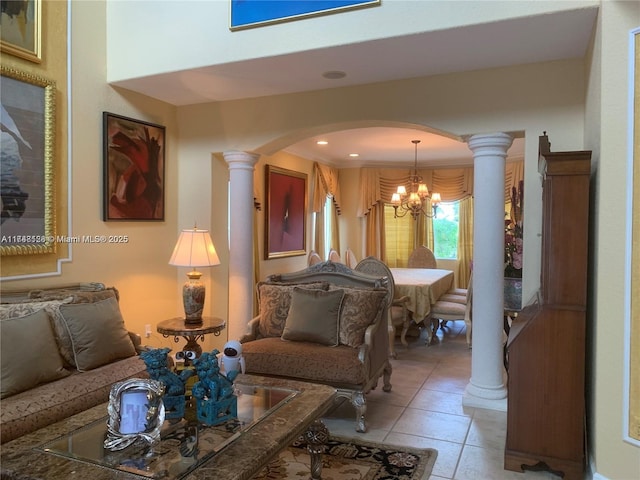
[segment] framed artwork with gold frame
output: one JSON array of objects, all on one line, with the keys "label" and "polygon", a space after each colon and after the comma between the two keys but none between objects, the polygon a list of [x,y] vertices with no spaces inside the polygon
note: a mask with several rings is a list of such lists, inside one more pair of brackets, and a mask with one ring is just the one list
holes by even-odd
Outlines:
[{"label": "framed artwork with gold frame", "polygon": [[266,259],[302,255],[306,254],[306,221],[307,199],[307,174],[284,169],[270,165],[266,165],[265,177],[266,183],[265,250],[264,255]]},{"label": "framed artwork with gold frame", "polygon": [[0,86],[1,122],[0,163],[3,177],[0,186],[2,208],[0,216],[0,255],[22,255],[55,253],[55,189],[54,174],[56,87],[54,82],[40,76],[2,65],[0,71],[2,78]]},{"label": "framed artwork with gold frame", "polygon": [[13,1],[2,0],[0,4],[1,8],[0,25],[0,50],[18,57],[37,63],[41,63],[41,50],[42,0],[35,0]]}]

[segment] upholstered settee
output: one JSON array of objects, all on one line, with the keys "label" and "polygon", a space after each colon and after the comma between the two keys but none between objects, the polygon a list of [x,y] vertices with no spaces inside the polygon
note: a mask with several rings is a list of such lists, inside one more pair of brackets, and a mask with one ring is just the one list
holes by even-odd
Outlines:
[{"label": "upholstered settee", "polygon": [[241,340],[247,373],[288,378],[329,385],[337,388],[337,397],[347,397],[356,409],[356,431],[366,432],[366,394],[377,385],[379,378],[383,377],[383,391],[391,391],[387,317],[391,296],[387,277],[375,277],[353,271],[341,263],[322,262],[299,272],[274,275],[257,285],[259,300],[259,315],[249,322],[248,333]]},{"label": "upholstered settee", "polygon": [[147,378],[145,365],[138,355],[142,347],[140,337],[126,330],[119,308],[117,289],[91,283],[66,288],[15,292],[2,291],[0,295],[0,360],[1,374],[0,443],[4,443],[107,401],[111,387],[116,382],[134,377]]}]

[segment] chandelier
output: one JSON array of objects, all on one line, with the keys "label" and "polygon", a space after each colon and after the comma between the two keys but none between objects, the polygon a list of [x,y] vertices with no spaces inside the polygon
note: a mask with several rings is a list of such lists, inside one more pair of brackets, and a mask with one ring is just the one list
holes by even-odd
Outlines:
[{"label": "chandelier", "polygon": [[[441,200],[440,194],[435,192],[430,194],[427,186],[423,181],[422,177],[418,175],[417,166],[417,147],[421,140],[411,140],[415,147],[414,170],[409,176],[410,190],[408,194],[405,185],[399,185],[396,192],[392,194],[391,203],[394,208],[394,218],[403,217],[409,212],[415,221],[421,213],[427,217],[435,217],[437,212],[437,208]],[[427,208],[430,202],[431,209]]]}]

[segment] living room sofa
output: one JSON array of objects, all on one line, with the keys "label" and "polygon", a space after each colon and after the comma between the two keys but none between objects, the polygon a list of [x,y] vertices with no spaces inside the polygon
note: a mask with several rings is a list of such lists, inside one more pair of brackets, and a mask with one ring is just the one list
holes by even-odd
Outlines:
[{"label": "living room sofa", "polygon": [[117,290],[98,283],[86,283],[62,288],[13,292],[2,291],[0,297],[1,379],[0,422],[1,444],[107,401],[111,387],[114,383],[130,378],[148,378],[145,366],[138,354],[142,350],[140,337],[126,330],[119,308]]},{"label": "living room sofa", "polygon": [[247,373],[288,378],[336,387],[337,397],[348,398],[356,410],[356,431],[366,432],[366,394],[377,385],[379,378],[383,377],[383,391],[390,392],[392,367],[389,361],[388,310],[392,295],[387,278],[370,276],[350,269],[345,265],[328,261],[313,265],[299,272],[274,275],[257,285],[259,300],[259,315],[250,321],[247,334],[240,339]]}]

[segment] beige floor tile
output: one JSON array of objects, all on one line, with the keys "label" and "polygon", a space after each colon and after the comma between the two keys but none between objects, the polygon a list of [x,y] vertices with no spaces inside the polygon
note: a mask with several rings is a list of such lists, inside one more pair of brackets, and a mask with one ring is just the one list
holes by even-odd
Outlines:
[{"label": "beige floor tile", "polygon": [[471,419],[468,417],[443,413],[407,408],[402,414],[391,431],[396,432],[459,443],[464,443],[469,427]]},{"label": "beige floor tile", "polygon": [[507,413],[496,411],[480,409],[476,409],[472,419],[471,427],[467,437],[466,444],[485,448],[489,448],[503,452],[504,450],[506,438],[506,423]]},{"label": "beige floor tile", "polygon": [[462,395],[426,389],[419,390],[409,405],[410,408],[432,411],[435,412],[448,413],[456,415],[473,416],[473,408],[467,408],[462,406]]},{"label": "beige floor tile", "polygon": [[507,471],[503,469],[503,452],[492,449],[487,449],[474,446],[465,445],[462,452],[458,466],[453,479],[458,480],[476,480],[480,479],[505,480],[524,478],[525,475]]}]

